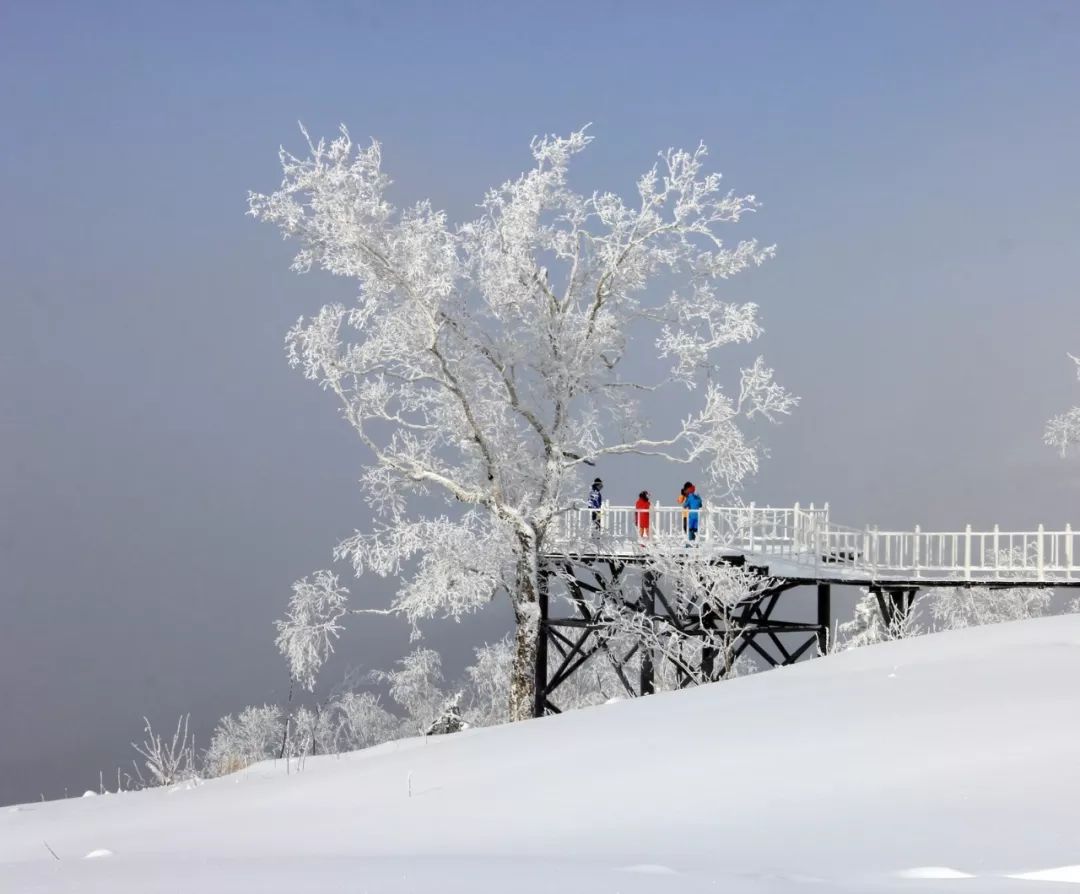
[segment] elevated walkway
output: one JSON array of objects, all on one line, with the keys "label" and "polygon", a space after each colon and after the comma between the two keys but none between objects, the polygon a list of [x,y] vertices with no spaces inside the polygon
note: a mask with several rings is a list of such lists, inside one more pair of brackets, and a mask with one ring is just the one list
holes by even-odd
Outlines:
[{"label": "elevated walkway", "polygon": [[740,555],[751,564],[767,569],[770,576],[793,582],[899,587],[964,586],[1080,586],[1080,533],[1067,524],[1063,530],[1046,530],[1042,524],[1030,531],[978,530],[945,531],[858,529],[833,523],[827,507],[757,507],[753,503],[743,506],[706,507],[698,511],[696,538],[691,542],[684,526],[686,511],[680,507],[654,506],[649,510],[649,535],[643,538],[638,529],[638,510],[629,506],[605,506],[602,510],[574,509],[561,516],[550,548],[552,557],[609,557],[632,561],[654,550],[685,550],[705,562]]}]

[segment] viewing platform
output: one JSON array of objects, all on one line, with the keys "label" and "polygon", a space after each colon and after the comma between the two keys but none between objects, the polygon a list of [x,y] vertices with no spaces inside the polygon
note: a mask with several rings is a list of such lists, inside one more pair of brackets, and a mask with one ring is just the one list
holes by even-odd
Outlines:
[{"label": "viewing platform", "polygon": [[1080,533],[1067,525],[1062,530],[1048,530],[1042,525],[1027,531],[990,530],[924,531],[919,526],[907,531],[849,527],[832,522],[828,506],[759,507],[752,503],[739,506],[706,506],[697,512],[697,536],[691,541],[685,524],[687,509],[655,505],[648,510],[648,536],[640,535],[637,509],[631,506],[605,506],[599,511],[587,508],[571,510],[560,517],[549,551],[554,556],[610,556],[625,559],[644,558],[650,549],[684,549],[707,561],[741,555],[747,562],[767,569],[770,576],[797,582],[926,587],[933,586],[1080,586]]}]

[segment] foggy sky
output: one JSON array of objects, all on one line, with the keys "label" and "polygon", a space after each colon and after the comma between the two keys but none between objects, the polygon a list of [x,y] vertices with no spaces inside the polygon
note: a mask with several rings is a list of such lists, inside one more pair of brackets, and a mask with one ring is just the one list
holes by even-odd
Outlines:
[{"label": "foggy sky", "polygon": [[[732,189],[756,193],[765,207],[736,231],[780,245],[776,261],[731,281],[726,296],[759,302],[767,332],[757,347],[804,402],[790,422],[764,433],[772,454],[746,498],[778,504],[829,500],[838,522],[906,526],[1080,524],[1078,469],[1041,446],[1042,422],[1080,397],[1067,351],[1079,352],[1080,8],[1070,2],[649,4],[311,4],[70,4],[15,1],[0,8],[0,186],[0,295],[5,345],[0,353],[0,803],[80,792],[127,759],[144,714],[162,727],[189,710],[203,746],[221,714],[284,697],[288,674],[272,640],[292,580],[329,564],[332,545],[368,520],[355,481],[366,459],[328,397],[285,366],[282,335],[297,316],[354,293],[348,281],[289,274],[290,246],[244,215],[246,190],[271,191],[280,180],[277,146],[301,147],[296,121],[328,136],[344,121],[356,139],[379,137],[399,205],[428,196],[455,219],[472,216],[484,189],[527,168],[530,136],[592,124],[596,140],[578,165],[576,186],[629,192],[658,149],[704,141]],[[353,622],[327,679],[351,667],[385,667],[408,646],[402,623]],[[427,638],[457,670],[472,645],[502,635],[507,616],[495,610],[461,625],[432,625]],[[630,498],[644,485],[670,503],[684,472],[640,465],[605,470],[609,499]],[[392,585],[368,579],[352,584],[357,605],[385,605]]]}]

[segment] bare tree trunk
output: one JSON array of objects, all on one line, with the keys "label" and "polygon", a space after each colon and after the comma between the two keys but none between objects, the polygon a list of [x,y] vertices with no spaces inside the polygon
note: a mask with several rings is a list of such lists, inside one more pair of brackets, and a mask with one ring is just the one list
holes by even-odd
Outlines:
[{"label": "bare tree trunk", "polygon": [[522,555],[519,561],[516,586],[513,595],[516,626],[514,658],[511,673],[509,699],[509,711],[511,722],[533,717],[537,647],[540,630],[539,620],[540,614],[538,601],[540,568],[539,553],[534,538],[521,537]]}]

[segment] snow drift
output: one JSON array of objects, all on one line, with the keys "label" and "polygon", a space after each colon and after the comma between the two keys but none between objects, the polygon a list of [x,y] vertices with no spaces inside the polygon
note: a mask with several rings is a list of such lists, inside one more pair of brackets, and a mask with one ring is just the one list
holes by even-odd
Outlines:
[{"label": "snow drift", "polygon": [[1044,890],[1080,878],[1080,616],[1065,616],[973,629],[876,646],[721,684],[442,738],[406,740],[343,756],[308,759],[302,770],[269,763],[195,786],[0,808],[0,891],[219,892],[545,891]]}]

